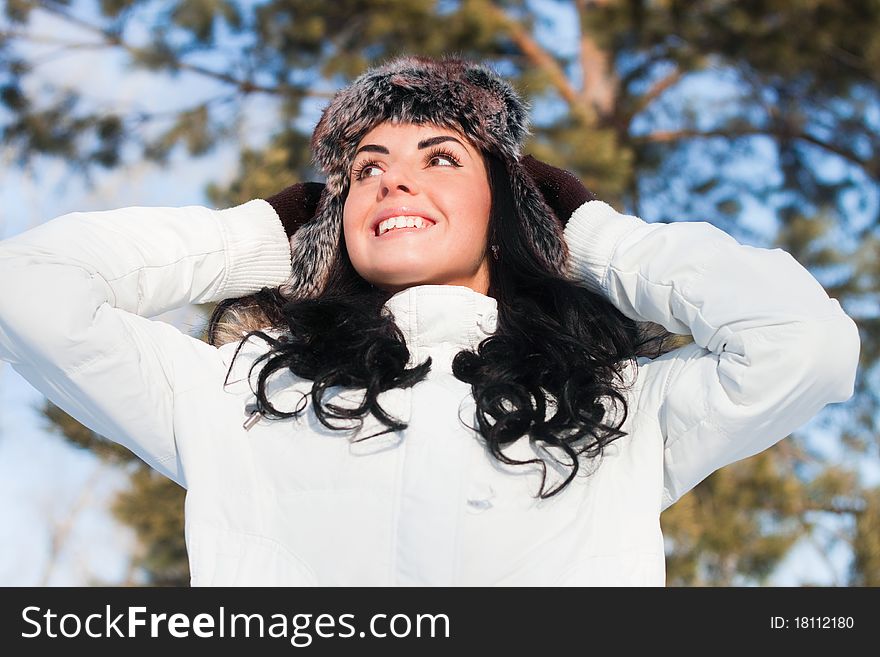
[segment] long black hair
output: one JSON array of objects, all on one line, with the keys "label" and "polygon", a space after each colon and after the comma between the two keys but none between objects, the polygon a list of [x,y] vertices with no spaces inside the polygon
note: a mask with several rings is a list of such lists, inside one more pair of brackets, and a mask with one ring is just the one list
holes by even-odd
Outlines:
[{"label": "long black hair", "polygon": [[[543,472],[539,497],[548,498],[563,490],[580,470],[579,456],[600,457],[606,445],[627,434],[620,429],[628,416],[623,368],[642,354],[653,358],[674,346],[675,337],[657,325],[637,323],[621,313],[611,302],[579,283],[552,272],[535,255],[520,229],[506,168],[495,155],[485,154],[492,199],[489,229],[500,249],[500,259],[489,257],[490,283],[488,294],[498,301],[498,330],[472,350],[461,350],[452,361],[453,376],[471,385],[476,408],[476,430],[492,456],[509,465],[537,464]],[[403,431],[408,425],[389,415],[378,402],[378,394],[393,388],[414,386],[428,376],[431,358],[408,369],[410,354],[405,339],[385,305],[391,294],[371,285],[355,271],[342,239],[325,292],[317,299],[288,301],[276,288],[218,304],[208,322],[208,342],[213,345],[240,338],[242,344],[254,334],[271,345],[251,366],[266,361],[257,379],[257,407],[269,418],[288,418],[304,412],[302,407],[287,412],[275,408],[266,396],[266,382],[273,373],[284,369],[313,382],[310,398],[318,420],[329,429],[351,430],[351,424],[335,425],[334,420],[360,421],[370,412],[390,431]],[[543,457],[523,461],[510,458],[502,449],[524,436],[570,473],[554,490],[545,491],[547,464]],[[343,408],[324,400],[329,388],[336,386],[364,391],[363,402],[354,408]],[[606,402],[620,409],[609,423]],[[275,339],[260,328],[281,329],[282,335]],[[553,456],[553,451],[564,453],[566,463]]]}]

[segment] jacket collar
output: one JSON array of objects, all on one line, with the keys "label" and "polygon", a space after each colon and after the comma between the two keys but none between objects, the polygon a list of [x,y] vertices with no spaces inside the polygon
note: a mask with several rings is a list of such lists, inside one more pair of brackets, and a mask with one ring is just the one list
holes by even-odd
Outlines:
[{"label": "jacket collar", "polygon": [[[495,332],[497,325],[497,303],[495,299],[463,286],[441,285],[420,285],[408,288],[393,295],[385,304],[405,338],[410,352],[409,368],[420,364],[428,354],[432,357],[432,371],[450,371],[453,357],[460,349],[475,348],[479,342]],[[385,410],[405,423],[410,421],[412,388],[395,388],[381,393],[380,402]],[[391,432],[350,444],[349,449],[352,454],[370,454],[396,445],[402,438],[402,432]],[[277,391],[291,387],[291,381],[302,388],[295,394],[307,394],[311,389],[311,381],[299,380],[285,371],[278,379],[270,379],[266,388],[271,399]],[[249,374],[250,359],[236,358],[229,381],[233,383],[251,378],[250,391],[256,390],[259,367]],[[359,405],[363,399],[363,390],[336,389],[332,403]],[[371,435],[384,429],[371,413],[363,418],[365,435]],[[257,345],[254,358],[266,348],[262,340],[253,340],[252,345]],[[253,409],[246,406],[243,419],[253,418]],[[280,331],[269,330],[268,334],[281,335]],[[290,404],[281,403],[280,407],[285,408]],[[226,390],[233,394],[237,389]]]},{"label": "jacket collar", "polygon": [[464,286],[450,285],[416,285],[396,293],[384,304],[393,314],[396,323],[404,335],[409,347],[422,348],[442,343],[459,348],[474,348],[482,340],[495,332],[497,325],[497,303],[495,299]]}]

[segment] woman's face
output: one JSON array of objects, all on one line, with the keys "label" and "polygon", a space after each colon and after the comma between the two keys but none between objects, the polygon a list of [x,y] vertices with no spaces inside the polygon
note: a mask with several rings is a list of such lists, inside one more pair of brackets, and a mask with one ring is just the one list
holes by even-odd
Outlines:
[{"label": "woman's face", "polygon": [[[461,285],[486,295],[489,285],[487,243],[491,196],[483,155],[458,132],[430,124],[418,125],[385,122],[367,133],[358,145],[350,176],[350,186],[343,210],[344,238],[351,261],[358,273],[370,283],[393,293],[414,285],[427,284]],[[412,227],[398,228],[399,223]],[[387,229],[390,222],[396,227]]]}]

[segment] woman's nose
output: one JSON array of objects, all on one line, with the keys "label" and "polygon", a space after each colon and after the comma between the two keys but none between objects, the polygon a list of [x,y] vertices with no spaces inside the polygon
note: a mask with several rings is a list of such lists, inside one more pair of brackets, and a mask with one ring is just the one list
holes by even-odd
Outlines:
[{"label": "woman's nose", "polygon": [[410,194],[414,194],[418,192],[418,188],[416,182],[408,170],[401,166],[388,168],[383,174],[380,186],[382,197],[386,196],[390,194],[394,191],[399,191]]}]

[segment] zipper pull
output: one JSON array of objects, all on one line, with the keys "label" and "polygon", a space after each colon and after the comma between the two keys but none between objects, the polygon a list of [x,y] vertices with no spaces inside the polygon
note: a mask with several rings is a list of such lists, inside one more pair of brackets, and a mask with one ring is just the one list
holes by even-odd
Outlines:
[{"label": "zipper pull", "polygon": [[242,425],[245,430],[248,431],[263,417],[256,404],[248,404],[245,408],[245,412],[250,414],[249,416]]}]

